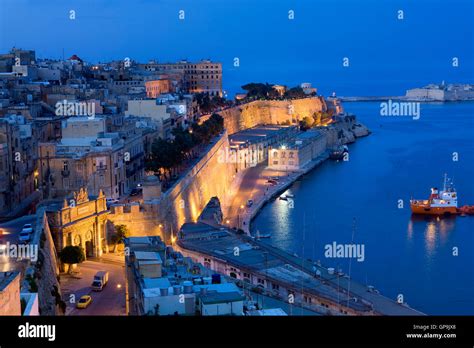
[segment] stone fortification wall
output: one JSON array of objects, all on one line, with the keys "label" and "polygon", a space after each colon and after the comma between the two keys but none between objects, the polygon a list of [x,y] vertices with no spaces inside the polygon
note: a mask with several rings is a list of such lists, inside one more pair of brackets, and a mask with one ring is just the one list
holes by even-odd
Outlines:
[{"label": "stone fortification wall", "polygon": [[[300,120],[306,116],[310,116],[319,111],[326,112],[327,108],[325,100],[321,97],[308,97],[308,98],[289,100],[258,100],[216,112],[224,118],[224,124],[229,134],[233,134],[239,131],[259,125],[264,124],[282,124],[289,121],[296,120]],[[204,121],[211,115],[207,115],[200,118],[200,122]]]},{"label": "stone fortification wall", "polygon": [[25,279],[22,286],[22,292],[38,292],[39,309],[40,315],[59,315],[64,314],[65,305],[61,299],[61,291],[60,284],[58,280],[59,270],[59,266],[56,249],[53,241],[46,213],[46,208],[41,208],[36,212],[37,219],[34,225],[35,232],[30,245],[38,246],[38,257],[36,261],[31,261],[25,272]]},{"label": "stone fortification wall", "polygon": [[109,221],[109,232],[113,231],[113,225],[124,224],[129,228],[132,236],[159,235],[169,243],[171,235],[175,235],[183,223],[197,220],[202,211],[211,198],[217,196],[224,206],[229,204],[236,187],[232,184],[236,176],[234,164],[228,162],[223,154],[227,153],[229,145],[228,134],[224,132],[210,144],[206,154],[191,168],[169,189],[161,195],[159,199],[147,201],[140,205],[136,204],[119,205],[111,207],[111,212],[108,217]]}]

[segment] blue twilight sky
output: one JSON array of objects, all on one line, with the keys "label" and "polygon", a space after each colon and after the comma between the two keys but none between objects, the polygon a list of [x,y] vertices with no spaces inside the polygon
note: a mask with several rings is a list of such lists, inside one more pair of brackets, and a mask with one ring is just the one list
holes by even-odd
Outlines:
[{"label": "blue twilight sky", "polygon": [[[312,82],[324,95],[335,91],[340,95],[401,95],[408,88],[439,81],[474,83],[474,0],[407,0],[403,1],[333,0],[98,0],[0,0],[0,52],[6,52],[13,46],[36,50],[38,57],[62,58],[63,48],[66,58],[75,53],[85,60],[93,62],[129,57],[141,61],[153,58],[163,61],[209,58],[222,62],[224,71],[224,87],[230,94],[237,92],[242,84],[253,81],[287,84],[291,86],[304,82]],[[76,20],[69,20],[69,10],[76,10]],[[397,20],[397,10],[404,10],[404,20]],[[452,57],[459,58],[459,67],[452,67]],[[234,57],[240,58],[240,67],[233,67]],[[342,67],[343,57],[349,58],[349,67]],[[294,10],[294,20],[288,20],[288,10]],[[185,20],[178,19],[180,9],[185,11]]]}]

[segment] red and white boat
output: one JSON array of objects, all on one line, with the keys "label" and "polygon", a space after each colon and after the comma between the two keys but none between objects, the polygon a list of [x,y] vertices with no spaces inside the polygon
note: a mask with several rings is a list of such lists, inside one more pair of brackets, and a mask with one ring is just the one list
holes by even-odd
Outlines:
[{"label": "red and white boat", "polygon": [[457,194],[455,190],[452,182],[448,179],[445,173],[443,189],[440,191],[436,188],[432,188],[430,193],[429,199],[425,200],[410,200],[411,210],[413,214],[434,215],[446,215],[457,214],[458,212]]}]

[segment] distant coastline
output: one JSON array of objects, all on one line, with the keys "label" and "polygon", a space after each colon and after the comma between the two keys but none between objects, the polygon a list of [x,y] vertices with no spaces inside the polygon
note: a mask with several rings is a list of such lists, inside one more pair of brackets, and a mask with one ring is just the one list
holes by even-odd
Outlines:
[{"label": "distant coastline", "polygon": [[412,102],[451,102],[470,101],[474,101],[474,84],[446,84],[444,81],[439,84],[432,84],[419,88],[409,89],[404,96],[346,96],[338,97],[341,101],[346,102],[381,101],[394,100]]}]

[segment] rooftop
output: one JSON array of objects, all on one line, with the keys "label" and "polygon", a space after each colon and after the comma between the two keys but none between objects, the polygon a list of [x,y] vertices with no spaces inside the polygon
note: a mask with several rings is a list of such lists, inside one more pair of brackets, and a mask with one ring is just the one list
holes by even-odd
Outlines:
[{"label": "rooftop", "polygon": [[202,303],[205,304],[209,304],[226,303],[244,301],[245,297],[238,292],[216,292],[210,291],[212,292],[207,292],[206,294],[202,294],[199,296]]},{"label": "rooftop", "polygon": [[265,141],[270,138],[285,134],[290,131],[294,131],[296,128],[292,126],[262,125],[240,131],[229,136],[230,144],[236,146],[251,143],[251,144]]}]

